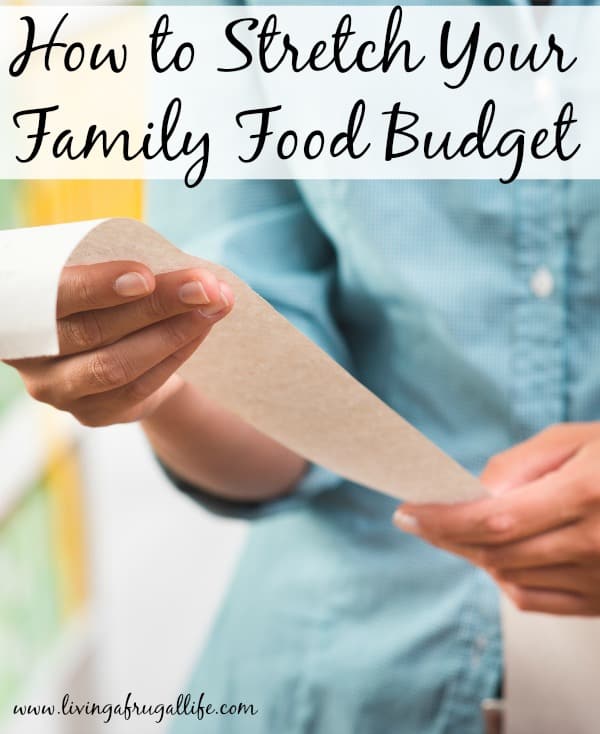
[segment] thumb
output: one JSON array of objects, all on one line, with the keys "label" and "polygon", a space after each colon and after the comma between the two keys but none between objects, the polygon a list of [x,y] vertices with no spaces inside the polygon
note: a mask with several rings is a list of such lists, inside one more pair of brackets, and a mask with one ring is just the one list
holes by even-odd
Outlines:
[{"label": "thumb", "polygon": [[[576,453],[589,437],[593,424],[560,424],[551,427],[523,442],[491,458],[480,477],[482,484],[494,494],[499,494],[540,478],[550,472],[557,470]],[[599,429],[596,423],[595,431]]]}]

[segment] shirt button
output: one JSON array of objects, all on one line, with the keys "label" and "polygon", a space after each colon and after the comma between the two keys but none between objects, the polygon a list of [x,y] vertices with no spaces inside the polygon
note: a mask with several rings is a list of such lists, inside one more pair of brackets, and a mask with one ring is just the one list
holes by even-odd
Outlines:
[{"label": "shirt button", "polygon": [[532,292],[537,298],[544,299],[550,297],[554,291],[555,287],[555,281],[553,275],[547,267],[543,266],[535,271],[530,281],[530,288]]},{"label": "shirt button", "polygon": [[487,646],[487,640],[485,636],[481,635],[480,635],[475,638],[474,643],[475,649],[481,652],[484,651]]}]

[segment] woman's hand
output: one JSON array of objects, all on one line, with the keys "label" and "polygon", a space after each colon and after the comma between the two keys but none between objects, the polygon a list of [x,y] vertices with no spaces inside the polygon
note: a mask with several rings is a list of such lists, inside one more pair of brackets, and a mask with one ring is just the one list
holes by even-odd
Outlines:
[{"label": "woman's hand", "polygon": [[395,513],[394,522],[402,529],[416,534],[434,545],[465,557],[488,571],[520,609],[557,614],[600,616],[600,422],[553,426],[527,441],[492,458],[481,476],[482,483],[490,490],[492,496],[472,502],[453,505],[404,505]]},{"label": "woman's hand", "polygon": [[95,265],[66,267],[62,272],[57,305],[57,322],[60,350],[59,357],[8,361],[20,373],[30,394],[35,398],[71,413],[84,425],[95,426],[134,421],[150,416],[164,400],[178,390],[183,383],[174,373],[206,337],[214,324],[230,312],[233,302],[233,294],[227,285],[218,281],[209,271],[199,268],[178,271],[156,276],[142,263],[118,261]]}]

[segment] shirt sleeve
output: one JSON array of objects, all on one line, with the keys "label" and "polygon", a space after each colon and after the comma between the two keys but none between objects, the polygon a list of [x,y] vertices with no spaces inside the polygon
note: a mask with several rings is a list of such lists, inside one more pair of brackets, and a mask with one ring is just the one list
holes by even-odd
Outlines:
[{"label": "shirt sleeve", "polygon": [[[149,194],[149,222],[183,249],[193,254],[222,264],[237,274],[301,331],[347,369],[351,368],[350,355],[335,318],[336,255],[326,236],[312,217],[295,183],[284,181],[255,181],[233,182],[211,181],[202,183],[197,189],[182,191],[182,185],[165,182],[151,184]],[[281,511],[308,500],[319,493],[338,486],[342,479],[321,467],[311,464],[307,472],[288,496],[265,502],[240,502],[221,499],[198,487],[191,485],[163,466],[170,480],[185,493],[216,514],[232,517],[255,518]]]}]

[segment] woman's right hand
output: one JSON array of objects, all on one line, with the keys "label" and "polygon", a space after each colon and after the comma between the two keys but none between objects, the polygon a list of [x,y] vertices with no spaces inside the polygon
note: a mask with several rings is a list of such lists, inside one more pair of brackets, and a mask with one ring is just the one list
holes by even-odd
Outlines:
[{"label": "woman's right hand", "polygon": [[138,262],[116,261],[94,265],[65,267],[61,277],[57,306],[57,325],[60,349],[60,356],[7,361],[20,372],[29,393],[36,399],[73,414],[83,425],[98,426],[135,421],[148,417],[184,383],[175,372],[208,335],[213,325],[229,313],[233,305],[233,294],[230,288],[205,269],[195,268],[154,276],[146,266]]}]

